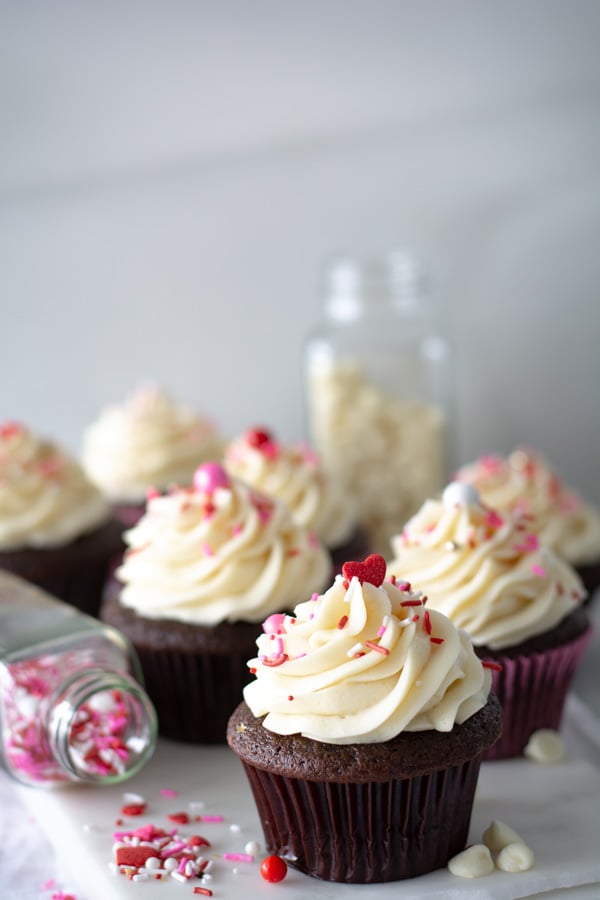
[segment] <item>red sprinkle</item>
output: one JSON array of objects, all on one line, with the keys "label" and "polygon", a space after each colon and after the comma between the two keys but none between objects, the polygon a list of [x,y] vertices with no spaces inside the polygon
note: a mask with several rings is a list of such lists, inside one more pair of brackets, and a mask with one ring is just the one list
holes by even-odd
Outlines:
[{"label": "red sprinkle", "polygon": [[261,661],[263,665],[270,667],[276,667],[284,663],[289,659],[288,654],[283,653],[276,657],[264,657]]},{"label": "red sprinkle", "polygon": [[211,889],[197,886],[193,888],[193,893],[197,895],[201,895],[211,897],[214,895]]},{"label": "red sprinkle", "polygon": [[149,846],[137,845],[139,846],[124,846],[116,848],[116,864],[119,866],[123,865],[128,866],[132,866],[139,868],[144,866],[148,858],[156,855],[156,848]]},{"label": "red sprinkle", "polygon": [[166,815],[169,820],[178,824],[188,824],[190,820],[189,815],[185,812],[177,812]]},{"label": "red sprinkle", "polygon": [[430,637],[430,642],[436,644],[441,644],[445,641],[444,640],[443,638],[435,637]]},{"label": "red sprinkle", "polygon": [[294,700],[294,696],[292,695],[288,695],[288,701],[292,701]]},{"label": "red sprinkle", "polygon": [[482,666],[491,670],[500,672],[503,668],[501,664],[487,660],[482,661]]},{"label": "red sprinkle", "polygon": [[285,877],[287,873],[287,864],[282,858],[273,855],[264,859],[260,866],[260,871],[264,880],[271,883],[276,883],[282,881]]},{"label": "red sprinkle", "polygon": [[387,566],[384,558],[377,554],[370,554],[363,562],[353,561],[349,561],[343,564],[342,568],[342,572],[345,579],[350,580],[356,576],[359,580],[361,584],[367,582],[379,587],[384,581]]},{"label": "red sprinkle", "polygon": [[204,837],[200,835],[192,835],[186,842],[191,846],[206,846],[210,847],[211,845],[209,841]]},{"label": "red sprinkle", "polygon": [[396,585],[396,576],[392,574],[390,577],[390,582],[392,585]]},{"label": "red sprinkle", "polygon": [[337,625],[337,628],[341,630],[341,628],[342,630],[348,621],[348,617],[349,616],[345,615],[340,618],[340,619]]},{"label": "red sprinkle", "polygon": [[422,605],[422,601],[419,599],[414,599],[416,600],[412,600],[402,601],[400,604],[401,607],[417,607]]},{"label": "red sprinkle", "polygon": [[424,612],[424,619],[425,629],[430,636],[432,632],[432,628],[431,624],[429,611],[426,609]]},{"label": "red sprinkle", "polygon": [[146,810],[146,803],[131,803],[121,807],[121,814],[125,816],[138,816],[143,814]]},{"label": "red sprinkle", "polygon": [[372,641],[367,640],[363,642],[365,646],[385,656],[389,655],[390,651],[385,647],[379,645]]}]

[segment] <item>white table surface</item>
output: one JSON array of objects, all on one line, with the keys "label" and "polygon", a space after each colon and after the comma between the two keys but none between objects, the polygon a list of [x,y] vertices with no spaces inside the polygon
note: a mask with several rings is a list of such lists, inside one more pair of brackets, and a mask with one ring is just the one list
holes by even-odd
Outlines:
[{"label": "white table surface", "polygon": [[[191,801],[204,802],[206,812],[225,816],[223,824],[202,824],[202,833],[211,840],[214,857],[212,888],[215,898],[262,898],[283,890],[282,900],[305,900],[310,897],[349,900],[368,897],[377,899],[498,900],[538,896],[584,900],[600,899],[600,701],[598,689],[600,670],[600,597],[591,608],[597,629],[568,702],[562,730],[569,751],[567,760],[555,766],[543,766],[524,760],[483,764],[473,814],[470,842],[480,842],[482,832],[492,818],[499,818],[520,832],[536,853],[536,866],[531,872],[514,875],[499,872],[473,881],[454,878],[445,869],[412,881],[376,886],[345,886],[316,881],[290,869],[286,880],[277,886],[265,883],[260,876],[257,864],[224,862],[224,852],[243,852],[246,842],[263,838],[248,787],[237,758],[226,748],[196,748],[160,740],[153,758],[143,772],[116,788],[74,788],[51,791],[19,787],[4,773],[0,771],[0,900],[50,900],[54,889],[72,893],[79,900],[136,900],[147,897],[165,900],[193,896],[191,883],[184,885],[173,881],[133,884],[110,870],[112,835],[125,791],[141,793],[149,804],[143,820],[128,820],[134,828],[149,821],[167,826],[166,813],[186,808]],[[176,798],[164,798],[159,791],[165,786],[177,790]],[[55,887],[42,887],[52,880]]]}]

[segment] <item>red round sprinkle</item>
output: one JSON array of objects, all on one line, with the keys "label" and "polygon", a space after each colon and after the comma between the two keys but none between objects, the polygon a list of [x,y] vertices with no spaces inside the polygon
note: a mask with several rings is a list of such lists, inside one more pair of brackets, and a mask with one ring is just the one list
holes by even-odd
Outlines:
[{"label": "red round sprinkle", "polygon": [[146,807],[146,803],[131,803],[121,807],[121,814],[127,816],[138,816],[144,814]]},{"label": "red round sprinkle", "polygon": [[345,579],[349,580],[355,576],[359,579],[360,583],[368,582],[378,587],[383,583],[386,572],[386,563],[384,558],[377,554],[370,554],[363,562],[351,561],[344,563],[342,567],[342,572]]},{"label": "red round sprinkle", "polygon": [[285,877],[287,873],[287,864],[282,858],[273,855],[264,859],[260,866],[260,871],[264,880],[271,883],[276,883],[282,881]]},{"label": "red round sprinkle", "polygon": [[166,815],[170,821],[180,824],[188,824],[190,820],[189,815],[185,812],[177,812]]}]

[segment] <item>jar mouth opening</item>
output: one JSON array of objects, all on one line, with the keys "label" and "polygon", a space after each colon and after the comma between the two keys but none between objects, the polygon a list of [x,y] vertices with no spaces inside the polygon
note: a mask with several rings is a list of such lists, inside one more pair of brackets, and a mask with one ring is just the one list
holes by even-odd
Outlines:
[{"label": "jar mouth opening", "polygon": [[390,252],[380,259],[359,259],[343,256],[331,259],[325,268],[324,279],[325,309],[331,316],[344,320],[350,320],[357,317],[365,301],[386,303],[400,310],[413,309],[421,304],[427,293],[428,287],[423,266],[418,255],[409,249],[398,249]]},{"label": "jar mouth opening", "polygon": [[124,673],[107,671],[103,669],[89,669],[74,674],[56,699],[50,714],[48,730],[53,751],[70,778],[88,782],[105,784],[118,783],[139,771],[153,753],[157,732],[157,720],[154,708],[140,685],[132,678]]}]

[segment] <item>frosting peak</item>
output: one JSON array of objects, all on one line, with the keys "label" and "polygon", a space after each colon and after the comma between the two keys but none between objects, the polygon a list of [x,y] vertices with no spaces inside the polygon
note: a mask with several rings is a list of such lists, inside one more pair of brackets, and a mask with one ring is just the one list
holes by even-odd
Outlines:
[{"label": "frosting peak", "polygon": [[286,507],[278,500],[264,496],[239,480],[228,475],[218,463],[208,463],[196,470],[194,489],[174,489],[166,496],[157,495],[149,499],[145,515],[125,536],[129,549],[117,574],[124,585],[120,601],[148,618],[166,618],[204,625],[211,625],[224,621],[260,621],[269,614],[292,608],[306,590],[319,590],[327,577],[331,564],[328,554],[314,535],[294,523]]},{"label": "frosting peak", "polygon": [[249,663],[257,679],[244,689],[244,699],[256,717],[265,716],[264,727],[279,734],[300,734],[318,741],[338,744],[383,742],[403,731],[435,730],[448,731],[486,705],[491,676],[477,658],[467,636],[459,631],[440,613],[426,609],[422,594],[386,581],[378,585],[354,575],[349,582],[340,574],[326,593],[299,604],[278,630],[269,629],[257,639],[258,657]]}]

